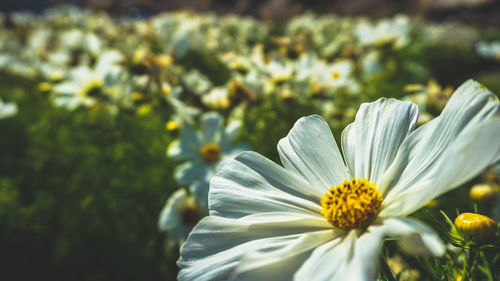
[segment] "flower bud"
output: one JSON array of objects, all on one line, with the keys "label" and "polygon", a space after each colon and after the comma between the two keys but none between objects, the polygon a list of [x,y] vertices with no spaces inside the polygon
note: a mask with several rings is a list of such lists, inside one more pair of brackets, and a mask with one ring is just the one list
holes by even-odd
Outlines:
[{"label": "flower bud", "polygon": [[180,129],[180,123],[172,120],[166,123],[166,130],[169,131],[176,131]]},{"label": "flower bud", "polygon": [[475,201],[480,201],[482,202],[489,201],[495,198],[496,193],[492,186],[488,184],[475,184],[471,189],[469,194],[471,199]]},{"label": "flower bud", "polygon": [[497,224],[493,220],[486,216],[478,214],[470,213],[462,213],[456,218],[454,223],[459,234],[465,238],[469,238],[476,242],[485,242],[492,239],[494,237],[497,230]]}]

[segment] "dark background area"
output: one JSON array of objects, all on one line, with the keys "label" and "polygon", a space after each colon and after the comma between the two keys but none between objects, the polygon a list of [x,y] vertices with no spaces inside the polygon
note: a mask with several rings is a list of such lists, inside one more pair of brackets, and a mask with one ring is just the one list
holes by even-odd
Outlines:
[{"label": "dark background area", "polygon": [[60,4],[71,4],[89,8],[103,10],[116,15],[127,15],[135,17],[147,17],[163,11],[169,11],[181,9],[200,11],[214,11],[221,15],[231,13],[247,15],[265,19],[281,21],[286,20],[295,15],[307,11],[312,11],[316,13],[334,13],[344,15],[364,15],[376,18],[391,16],[400,13],[419,16],[436,21],[454,20],[469,24],[480,26],[500,26],[500,1],[496,0],[410,0],[406,1],[392,0],[352,0],[348,1],[340,0],[241,0],[237,1],[229,0],[3,0],[0,4],[0,10],[5,12],[25,10],[39,12],[49,7]]}]

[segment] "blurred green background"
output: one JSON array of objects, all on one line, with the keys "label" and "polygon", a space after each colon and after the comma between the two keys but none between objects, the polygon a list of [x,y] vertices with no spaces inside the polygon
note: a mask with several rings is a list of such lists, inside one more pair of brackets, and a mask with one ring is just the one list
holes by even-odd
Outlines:
[{"label": "blurred green background", "polygon": [[12,100],[16,100],[23,113],[9,119],[0,120],[0,152],[0,261],[3,280],[154,280],[173,279],[174,264],[167,262],[163,249],[163,235],[157,230],[157,217],[169,193],[169,187],[175,186],[172,176],[173,163],[168,161],[163,152],[170,138],[164,128],[166,118],[159,113],[138,117],[135,113],[129,114],[125,113],[112,117],[106,112],[89,112],[85,110],[71,112],[53,107],[42,93],[38,92],[33,81],[23,80],[1,73],[0,91]]}]

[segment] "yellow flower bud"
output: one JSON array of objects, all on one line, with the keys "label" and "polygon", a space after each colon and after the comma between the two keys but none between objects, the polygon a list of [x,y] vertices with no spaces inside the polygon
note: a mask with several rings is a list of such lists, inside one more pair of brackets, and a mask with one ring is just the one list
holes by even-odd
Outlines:
[{"label": "yellow flower bud", "polygon": [[46,82],[42,82],[38,84],[38,88],[40,92],[45,92],[43,93],[50,92],[52,89],[52,85],[50,83]]},{"label": "yellow flower bud", "polygon": [[156,64],[157,65],[161,67],[166,67],[172,64],[172,57],[168,55],[160,55],[155,57],[154,60]]},{"label": "yellow flower bud", "polygon": [[485,201],[489,201],[495,198],[496,193],[492,186],[488,184],[475,184],[470,190],[470,198],[475,201],[480,201],[484,202]]},{"label": "yellow flower bud", "polygon": [[64,78],[64,74],[60,72],[55,72],[50,74],[49,75],[49,79],[53,82],[59,82],[63,80]]},{"label": "yellow flower bud", "polygon": [[139,116],[143,116],[149,114],[151,112],[152,108],[152,104],[146,104],[139,106],[137,109],[137,113]]},{"label": "yellow flower bud", "polygon": [[469,238],[474,241],[481,242],[489,240],[493,238],[497,230],[497,224],[493,220],[486,216],[478,214],[472,213],[462,213],[456,218],[454,223],[460,235],[461,235],[465,238]]},{"label": "yellow flower bud", "polygon": [[144,99],[144,95],[142,93],[138,92],[133,92],[131,96],[134,101],[138,101]]},{"label": "yellow flower bud", "polygon": [[437,206],[438,205],[438,201],[436,200],[432,200],[427,203],[427,207],[433,208]]},{"label": "yellow flower bud", "polygon": [[169,84],[163,84],[162,87],[162,93],[167,96],[169,96],[171,94],[172,90]]},{"label": "yellow flower bud", "polygon": [[175,131],[179,129],[180,129],[180,125],[179,122],[173,121],[168,121],[166,124],[166,129],[169,131]]}]

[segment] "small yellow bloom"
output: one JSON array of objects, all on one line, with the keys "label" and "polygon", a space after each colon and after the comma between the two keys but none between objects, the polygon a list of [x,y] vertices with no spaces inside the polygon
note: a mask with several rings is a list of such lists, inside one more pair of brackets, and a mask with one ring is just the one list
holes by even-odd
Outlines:
[{"label": "small yellow bloom", "polygon": [[154,60],[155,64],[161,67],[166,67],[172,64],[172,57],[168,55],[160,55],[155,57],[154,56]]},{"label": "small yellow bloom", "polygon": [[283,99],[288,100],[293,98],[294,96],[293,92],[289,89],[284,89],[284,90],[280,92],[280,97]]},{"label": "small yellow bloom", "polygon": [[432,200],[427,203],[427,207],[433,208],[437,206],[438,205],[438,201],[436,200]]},{"label": "small yellow bloom", "polygon": [[148,51],[144,49],[139,49],[135,51],[133,55],[132,61],[134,64],[138,64],[143,62],[143,61],[146,57],[148,55]]},{"label": "small yellow bloom", "polygon": [[423,85],[421,84],[408,84],[404,87],[404,91],[409,92],[415,92],[423,90]]},{"label": "small yellow bloom", "polygon": [[479,242],[485,241],[489,240],[495,236],[497,229],[497,224],[493,220],[486,216],[478,214],[472,213],[462,213],[456,218],[454,223],[460,235],[461,235],[465,238],[469,238],[474,241]]},{"label": "small yellow bloom", "polygon": [[162,87],[162,93],[168,96],[169,95],[170,95],[172,91],[170,85],[166,84],[163,84]]},{"label": "small yellow bloom", "polygon": [[169,131],[176,131],[180,129],[180,125],[179,122],[173,121],[168,121],[166,124],[166,129]]},{"label": "small yellow bloom", "polygon": [[52,84],[51,84],[47,82],[42,82],[38,84],[38,88],[40,92],[45,92],[43,93],[50,92],[52,89]]},{"label": "small yellow bloom", "polygon": [[138,101],[144,99],[144,95],[142,93],[138,92],[133,92],[131,96],[134,101]]},{"label": "small yellow bloom", "polygon": [[496,192],[492,187],[491,185],[487,184],[476,184],[470,189],[470,193],[469,194],[471,199],[475,201],[480,201],[484,202],[489,201],[495,198]]},{"label": "small yellow bloom", "polygon": [[142,116],[146,115],[150,113],[152,109],[152,105],[150,104],[146,104],[139,106],[137,109],[137,114],[141,116]]},{"label": "small yellow bloom", "polygon": [[63,74],[58,72],[54,72],[49,75],[49,79],[53,82],[59,82],[63,80],[64,76]]}]

